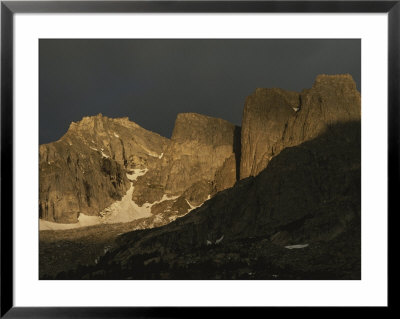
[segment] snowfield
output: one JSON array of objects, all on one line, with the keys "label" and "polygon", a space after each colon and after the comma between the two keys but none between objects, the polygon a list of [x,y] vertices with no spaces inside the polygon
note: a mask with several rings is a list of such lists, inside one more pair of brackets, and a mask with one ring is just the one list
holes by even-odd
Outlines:
[{"label": "snowfield", "polygon": [[106,223],[121,223],[133,221],[133,220],[152,216],[151,211],[151,207],[149,208],[144,205],[140,207],[132,200],[132,196],[134,188],[132,184],[130,188],[120,201],[116,201],[108,207],[103,210],[100,214],[102,218],[101,222]]},{"label": "snowfield", "polygon": [[309,246],[309,244],[299,244],[297,245],[293,245],[285,246],[285,248],[290,249],[299,249],[304,248]]},{"label": "snowfield", "polygon": [[96,216],[90,216],[82,214],[78,217],[78,221],[77,223],[69,224],[65,224],[47,221],[45,220],[39,219],[39,230],[63,230],[76,228],[83,227],[92,226],[100,223],[100,217]]},{"label": "snowfield", "polygon": [[[88,216],[80,213],[77,223],[69,224],[64,224],[47,221],[39,219],[39,230],[63,230],[84,227],[100,224],[121,223],[133,221],[133,220],[151,216],[151,205],[147,206],[143,205],[142,207],[138,206],[132,199],[132,195],[134,188],[133,183],[121,200],[113,203],[102,211],[99,216]],[[130,181],[134,181],[139,177],[147,173],[148,169],[135,169],[129,174],[126,175]]]},{"label": "snowfield", "polygon": [[130,174],[126,174],[127,178],[131,181],[131,185],[127,193],[123,196],[121,200],[115,202],[101,212],[100,211],[101,219],[101,223],[123,223],[132,221],[138,219],[152,216],[151,211],[151,207],[147,207],[144,205],[140,207],[132,200],[132,196],[134,188],[132,181],[135,181],[138,177],[143,175],[147,173],[148,169],[134,169]]},{"label": "snowfield", "polygon": [[[152,203],[147,202],[141,206],[137,205],[132,199],[132,195],[134,190],[133,182],[136,181],[139,176],[142,176],[148,172],[148,168],[134,169],[125,174],[130,181],[131,186],[121,200],[115,202],[101,211],[98,216],[88,216],[80,213],[77,223],[69,224],[62,224],[39,219],[39,230],[64,230],[103,224],[126,223],[137,219],[146,218],[152,216],[151,210],[153,206],[164,201],[173,200],[177,199],[180,196],[171,196],[164,194],[161,199]],[[187,213],[201,206],[202,204],[198,206],[193,206],[190,202],[186,200],[190,208]],[[218,244],[222,240],[223,236],[218,240]],[[102,153],[103,148],[101,152],[103,156],[108,156]],[[156,216],[155,223],[158,217],[162,217]],[[208,199],[212,196],[209,195],[207,199]],[[173,220],[177,218],[169,218]]]}]

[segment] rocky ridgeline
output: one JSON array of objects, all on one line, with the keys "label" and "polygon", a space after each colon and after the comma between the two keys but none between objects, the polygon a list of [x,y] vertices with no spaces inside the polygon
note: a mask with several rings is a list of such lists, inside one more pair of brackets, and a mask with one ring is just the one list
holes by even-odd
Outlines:
[{"label": "rocky ridgeline", "polygon": [[[40,219],[60,223],[76,223],[81,215],[98,216],[112,204],[122,199],[133,183],[132,200],[140,207],[150,206],[151,213],[156,216],[145,222],[146,227],[164,224],[200,205],[219,190],[232,186],[236,181],[236,167],[230,158],[235,158],[234,150],[235,126],[225,121],[197,114],[178,114],[172,138],[168,139],[147,130],[125,118],[119,119],[112,119],[101,115],[83,118],[80,122],[71,124],[69,130],[59,141],[40,146],[40,186],[39,213]],[[144,175],[129,179],[138,170],[146,171]]]},{"label": "rocky ridgeline", "polygon": [[[166,224],[202,205],[206,200],[235,185],[238,180],[258,175],[266,169],[272,160],[284,150],[315,139],[329,131],[332,126],[361,120],[360,95],[350,75],[319,75],[312,87],[299,93],[276,89],[258,89],[246,99],[241,128],[223,120],[193,113],[178,114],[171,140],[145,129],[125,118],[111,119],[104,116],[85,117],[79,123],[72,123],[68,131],[59,141],[40,146],[40,197],[39,201],[40,219],[62,223],[75,223],[81,214],[97,216],[125,195],[133,185],[132,199],[138,207],[147,207],[151,213],[151,217],[138,219],[136,228],[150,228]],[[243,199],[245,209],[241,211],[242,227],[254,227],[244,221],[249,217],[252,205],[263,208],[268,216],[285,216],[286,221],[305,217],[297,208],[292,212],[280,212],[275,206],[278,197],[283,202],[297,197],[299,208],[309,195],[300,189],[286,199],[283,191],[285,182],[278,175],[276,184],[269,182],[270,176],[264,181],[275,186],[267,190],[268,196],[259,198],[252,196]],[[223,195],[219,195],[218,209],[223,212],[228,211]],[[127,178],[138,169],[147,172],[132,179]],[[245,186],[246,180],[233,187],[235,192]],[[298,167],[302,159],[293,159],[299,163],[289,163]],[[274,238],[287,238],[284,232]],[[225,218],[232,219],[234,212]]]},{"label": "rocky ridgeline", "polygon": [[[179,117],[172,141],[167,147],[182,155],[166,171],[193,175],[194,184],[185,191],[199,196],[199,203],[204,200],[204,196],[211,191],[213,196],[200,207],[180,218],[161,227],[130,232],[119,236],[113,247],[95,266],[82,268],[64,275],[68,278],[103,279],[276,279],[359,279],[361,260],[361,114],[360,95],[350,75],[320,75],[311,88],[298,93],[275,89],[258,89],[246,100],[241,131],[241,147],[239,153],[233,145],[238,145],[234,126],[229,126],[207,138],[191,131],[192,114],[180,125]],[[198,174],[192,165],[206,160],[201,158],[204,154],[195,155],[196,161],[192,162],[185,157],[192,153],[192,142],[208,152],[221,148],[224,156],[213,155],[213,172]],[[160,185],[171,195],[183,190],[188,180],[183,177],[175,185],[165,182]],[[219,178],[228,185],[234,183],[230,178],[239,174],[241,178],[234,186],[217,192]],[[211,187],[203,180],[202,175],[212,179]],[[229,149],[222,141],[233,143]],[[210,131],[215,126],[207,126]]]},{"label": "rocky ridgeline", "polygon": [[303,142],[317,137],[327,129],[328,125],[345,122],[359,120],[361,115],[361,98],[354,81],[350,75],[319,75],[311,89],[305,89],[300,93],[287,91],[280,89],[258,89],[246,99],[243,115],[241,136],[242,146],[240,166],[240,175],[241,179],[251,176],[255,176],[266,168],[271,159],[287,147],[298,145]]},{"label": "rocky ridgeline", "polygon": [[360,279],[361,257],[361,98],[350,75],[319,75],[312,87],[299,93],[276,89],[258,89],[246,99],[241,128],[222,120],[191,113],[178,115],[171,139],[167,139],[146,130],[126,119],[111,119],[101,116],[85,118],[80,122],[72,124],[67,133],[57,142],[40,146],[40,217],[51,221],[75,223],[80,214],[97,215],[112,203],[130,194],[136,206],[149,208],[151,215],[131,221],[127,230],[118,236],[102,258],[96,260],[96,265],[79,267],[59,274],[56,279]]},{"label": "rocky ridgeline", "polygon": [[361,132],[360,121],[331,125],[328,130],[317,138],[283,150],[271,160],[266,169],[256,176],[244,179],[236,183],[234,187],[221,191],[201,206],[182,217],[164,226],[125,233],[119,236],[109,251],[94,266],[80,267],[67,273],[60,273],[56,279],[360,279],[361,255]]},{"label": "rocky ridgeline", "polygon": [[40,146],[39,161],[40,178],[39,183],[40,194],[39,201],[39,214],[41,219],[62,223],[75,223],[81,212],[87,215],[98,215],[103,209],[122,197],[128,189],[130,184],[125,172],[129,167],[145,166],[154,161],[155,155],[161,153],[164,146],[168,140],[156,134],[151,133],[127,119],[111,119],[100,115],[92,117],[84,117],[81,122],[71,124],[69,130],[59,141]]}]

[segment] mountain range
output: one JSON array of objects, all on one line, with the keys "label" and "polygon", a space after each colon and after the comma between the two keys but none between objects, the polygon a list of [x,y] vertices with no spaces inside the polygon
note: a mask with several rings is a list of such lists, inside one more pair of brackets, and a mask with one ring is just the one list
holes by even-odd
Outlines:
[{"label": "mountain range", "polygon": [[45,240],[62,232],[84,233],[95,227],[123,227],[123,231],[107,239],[107,248],[91,262],[76,264],[70,269],[57,268],[57,273],[44,272],[42,278],[73,279],[360,279],[361,272],[361,97],[351,76],[346,75],[319,75],[310,89],[294,92],[276,88],[256,89],[245,101],[241,128],[224,120],[193,113],[178,114],[171,138],[166,138],[145,129],[126,118],[112,119],[99,114],[71,124],[66,134],[58,141],[40,146],[39,219],[41,232],[41,244],[50,255],[58,239]]}]

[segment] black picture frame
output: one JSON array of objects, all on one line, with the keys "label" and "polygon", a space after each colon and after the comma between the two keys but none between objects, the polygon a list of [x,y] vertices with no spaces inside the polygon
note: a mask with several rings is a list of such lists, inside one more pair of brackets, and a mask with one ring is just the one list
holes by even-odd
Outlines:
[{"label": "black picture frame", "polygon": [[[399,55],[400,41],[400,1],[1,1],[1,282],[1,317],[12,318],[101,318],[166,317],[170,318],[202,316],[211,309],[207,308],[196,309],[190,308],[140,308],[136,307],[110,308],[94,307],[82,308],[74,307],[54,308],[32,307],[34,308],[14,307],[13,298],[13,124],[13,21],[15,13],[85,13],[152,12],[195,13],[230,12],[309,13],[388,13],[388,115],[388,208],[388,218],[398,212],[399,167],[400,121],[399,107],[400,97],[400,59]],[[226,308],[212,309],[214,316],[226,316]],[[235,309],[235,314],[248,316],[248,308]],[[305,308],[297,309],[291,309],[298,316]],[[389,234],[394,233],[389,230],[395,224],[388,222]],[[389,309],[392,303],[390,297],[388,301]]]}]

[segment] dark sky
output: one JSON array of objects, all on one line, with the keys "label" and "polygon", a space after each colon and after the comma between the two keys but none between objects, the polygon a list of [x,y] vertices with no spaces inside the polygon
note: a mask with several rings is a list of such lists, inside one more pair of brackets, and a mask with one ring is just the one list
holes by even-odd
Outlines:
[{"label": "dark sky", "polygon": [[145,128],[170,138],[177,113],[184,112],[195,112],[225,119],[240,126],[245,97],[259,87],[279,87],[284,89],[297,91],[311,87],[316,75],[323,73],[327,74],[350,73],[356,81],[359,91],[361,78],[361,40],[151,40],[117,40],[41,39],[39,45],[39,140],[41,144],[57,140],[65,133],[72,121],[78,121],[84,116],[95,115],[99,113],[111,117],[128,117],[133,121]]}]

